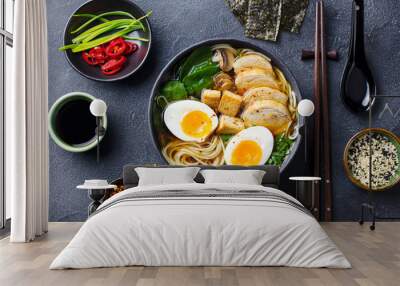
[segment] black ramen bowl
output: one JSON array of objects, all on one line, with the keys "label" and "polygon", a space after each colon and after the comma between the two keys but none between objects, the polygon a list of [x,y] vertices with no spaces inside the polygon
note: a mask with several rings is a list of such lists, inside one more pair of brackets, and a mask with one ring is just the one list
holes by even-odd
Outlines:
[{"label": "black ramen bowl", "polygon": [[[301,94],[297,82],[292,74],[279,58],[267,51],[255,45],[245,41],[234,39],[217,38],[219,39],[210,39],[195,44],[180,52],[172,59],[168,63],[161,72],[154,85],[152,90],[148,114],[149,112],[149,120],[150,128],[154,145],[159,151],[166,163],[166,161],[162,154],[161,136],[159,135],[167,130],[167,129],[162,120],[162,114],[160,114],[159,109],[155,101],[156,96],[159,95],[160,89],[166,82],[174,78],[174,75],[177,70],[177,66],[197,48],[205,46],[212,46],[218,44],[229,44],[235,48],[250,49],[261,53],[270,58],[273,65],[282,71],[285,76],[287,81],[291,84],[292,90],[296,94],[297,103],[302,99]],[[293,158],[299,147],[301,140],[301,135],[299,134],[291,148],[290,152],[280,167],[281,173],[285,169]],[[298,122],[299,126],[303,126],[303,118],[299,117]]]},{"label": "black ramen bowl", "polygon": [[[68,61],[74,69],[87,78],[94,80],[108,82],[120,80],[130,76],[136,72],[143,64],[148,56],[151,45],[151,30],[149,22],[146,17],[142,22],[146,31],[138,30],[131,33],[128,36],[144,38],[149,40],[148,42],[140,41],[130,41],[136,43],[138,46],[138,50],[131,55],[127,57],[127,61],[119,72],[113,75],[104,75],[101,71],[100,67],[96,66],[90,66],[82,59],[81,52],[73,53],[70,49],[65,52]],[[136,18],[140,18],[146,14],[135,4],[128,0],[93,0],[83,4],[72,14],[65,28],[64,37],[64,45],[67,45],[71,43],[73,38],[78,35],[70,33],[88,20],[88,18],[82,17],[73,17],[74,14],[83,14],[88,13],[97,15],[105,12],[116,11],[122,11],[131,13]],[[119,18],[122,16],[110,16],[109,19]]]}]

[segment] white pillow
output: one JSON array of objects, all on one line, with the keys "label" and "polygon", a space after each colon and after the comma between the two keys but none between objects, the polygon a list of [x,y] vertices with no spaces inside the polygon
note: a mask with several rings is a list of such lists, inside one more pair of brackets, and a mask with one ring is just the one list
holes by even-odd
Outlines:
[{"label": "white pillow", "polygon": [[209,169],[207,170],[203,170],[200,172],[204,178],[205,184],[216,183],[224,183],[231,184],[229,183],[237,184],[260,185],[265,174],[265,171],[259,170],[217,170]]},{"label": "white pillow", "polygon": [[138,167],[134,169],[138,175],[139,179],[138,185],[141,186],[155,185],[176,184],[195,183],[194,179],[199,172],[200,168],[196,167],[169,168],[154,168]]}]

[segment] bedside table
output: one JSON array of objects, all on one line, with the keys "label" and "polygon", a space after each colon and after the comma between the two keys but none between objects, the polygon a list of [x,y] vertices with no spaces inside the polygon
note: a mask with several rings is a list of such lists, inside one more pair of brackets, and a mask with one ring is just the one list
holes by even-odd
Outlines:
[{"label": "bedside table", "polygon": [[85,180],[85,184],[77,186],[77,189],[80,189],[87,190],[88,194],[88,197],[93,201],[89,204],[88,209],[88,216],[89,216],[94,212],[95,212],[100,205],[102,200],[105,196],[106,195],[108,190],[111,190],[117,188],[117,186],[108,184],[106,180]]},{"label": "bedside table", "polygon": [[321,179],[320,177],[310,177],[300,176],[298,177],[290,177],[289,180],[297,182],[296,183],[296,192],[295,196],[297,200],[298,200],[309,210],[313,213],[317,212],[318,211],[315,207],[315,184],[318,184]]}]

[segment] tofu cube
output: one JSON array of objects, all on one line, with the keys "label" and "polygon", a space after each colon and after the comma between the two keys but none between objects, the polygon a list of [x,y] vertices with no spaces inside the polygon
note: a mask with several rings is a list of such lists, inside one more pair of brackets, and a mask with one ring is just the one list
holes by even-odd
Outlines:
[{"label": "tofu cube", "polygon": [[204,89],[201,94],[201,102],[204,103],[210,107],[215,110],[217,110],[220,102],[221,96],[221,91],[216,90]]},{"label": "tofu cube", "polygon": [[218,127],[216,131],[217,134],[235,134],[245,129],[244,121],[241,119],[236,117],[232,117],[225,115],[220,115],[219,119],[219,123]]},{"label": "tofu cube", "polygon": [[228,116],[235,117],[238,113],[241,107],[242,100],[242,96],[236,94],[232,92],[226,90],[224,91],[223,91],[221,99],[219,103],[218,110],[221,113]]}]

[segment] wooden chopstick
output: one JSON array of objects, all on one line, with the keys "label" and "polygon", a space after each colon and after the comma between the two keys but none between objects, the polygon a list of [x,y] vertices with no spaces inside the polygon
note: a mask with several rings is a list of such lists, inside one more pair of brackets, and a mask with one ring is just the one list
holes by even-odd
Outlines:
[{"label": "wooden chopstick", "polygon": [[[315,107],[314,122],[314,162],[313,166],[314,170],[314,176],[319,177],[320,175],[320,109],[320,105],[321,83],[321,36],[320,38],[321,31],[321,27],[320,23],[321,17],[321,5],[320,1],[317,1],[316,9],[315,38],[314,71],[314,103]],[[320,186],[318,182],[315,182],[314,195],[315,200],[314,205],[315,206],[312,211],[315,217],[319,220],[320,216]]]},{"label": "wooden chopstick", "polygon": [[319,4],[321,13],[320,14],[320,25],[321,63],[322,83],[321,81],[322,93],[322,110],[323,132],[323,161],[324,175],[323,182],[324,198],[325,212],[324,210],[325,221],[332,221],[332,207],[331,184],[331,170],[330,137],[329,114],[328,82],[327,73],[327,63],[326,52],[325,37],[324,14],[323,1],[320,1],[316,4]]}]

